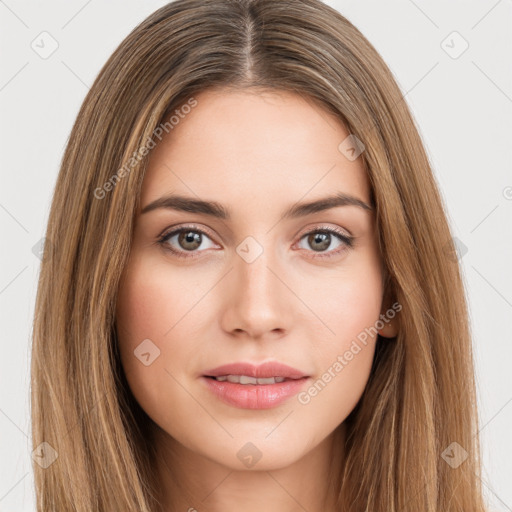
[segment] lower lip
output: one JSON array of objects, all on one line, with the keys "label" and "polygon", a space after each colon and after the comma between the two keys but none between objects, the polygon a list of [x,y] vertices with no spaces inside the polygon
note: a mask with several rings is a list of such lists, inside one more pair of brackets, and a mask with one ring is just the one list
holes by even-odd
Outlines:
[{"label": "lower lip", "polygon": [[297,394],[309,378],[305,377],[300,379],[289,380],[279,383],[258,385],[233,383],[226,381],[220,382],[213,378],[206,377],[202,377],[209,389],[219,398],[228,404],[239,408],[250,409],[267,409],[275,407],[281,404],[291,397]]}]

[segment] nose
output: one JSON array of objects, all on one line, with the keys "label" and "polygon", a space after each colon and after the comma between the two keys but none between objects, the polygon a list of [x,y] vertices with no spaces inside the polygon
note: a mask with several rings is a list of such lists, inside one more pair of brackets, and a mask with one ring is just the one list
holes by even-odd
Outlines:
[{"label": "nose", "polygon": [[290,329],[292,318],[292,312],[296,299],[286,282],[286,277],[282,269],[282,263],[277,262],[275,258],[269,257],[270,249],[262,252],[255,260],[250,262],[235,253],[233,268],[223,283],[223,310],[221,316],[221,326],[227,332],[236,336],[262,339],[266,337],[273,338],[284,336]]}]

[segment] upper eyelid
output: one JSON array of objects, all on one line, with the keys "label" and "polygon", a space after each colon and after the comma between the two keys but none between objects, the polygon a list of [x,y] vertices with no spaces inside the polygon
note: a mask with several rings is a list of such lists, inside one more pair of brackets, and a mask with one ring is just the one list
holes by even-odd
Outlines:
[{"label": "upper eyelid", "polygon": [[212,239],[216,238],[210,234],[209,230],[205,228],[197,226],[191,225],[187,225],[183,226],[179,225],[164,230],[158,237],[158,239],[167,238],[178,233],[182,231],[188,230],[193,231],[197,231],[207,235],[207,236]]},{"label": "upper eyelid", "polygon": [[[168,237],[184,230],[197,231],[201,232],[213,239],[216,237],[210,233],[208,229],[195,225],[179,225],[165,229],[158,237],[159,239]],[[344,235],[348,238],[355,238],[350,231],[345,228],[328,226],[324,224],[317,224],[300,230],[293,236],[295,237],[300,236],[300,238],[312,232],[327,230],[330,232],[335,232],[340,229],[344,231]]]},{"label": "upper eyelid", "polygon": [[348,238],[353,238],[353,234],[344,227],[336,226],[330,226],[320,223],[322,224],[317,224],[304,229],[299,231],[295,236],[303,236],[311,232],[326,230],[330,232],[336,232],[340,230],[344,232],[343,234]]}]

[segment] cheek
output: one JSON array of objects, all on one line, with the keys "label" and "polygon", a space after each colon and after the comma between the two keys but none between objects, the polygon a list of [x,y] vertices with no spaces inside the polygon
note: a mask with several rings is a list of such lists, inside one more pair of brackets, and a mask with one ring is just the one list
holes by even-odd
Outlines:
[{"label": "cheek", "polygon": [[[367,253],[328,278],[318,279],[318,285],[309,288],[309,292],[304,287],[303,294],[309,293],[309,303],[314,305],[314,310],[325,326],[323,338],[328,352],[328,346],[342,351],[350,345],[350,341],[370,327],[374,325],[379,318],[382,302],[382,277],[379,262],[376,256],[371,253]],[[314,282],[310,279],[309,284]]]},{"label": "cheek", "polygon": [[[190,360],[190,352],[193,348],[190,343],[173,343],[173,338],[180,338],[180,329],[186,322],[180,321],[186,313],[187,304],[183,302],[183,291],[179,279],[166,275],[166,269],[156,265],[149,265],[135,260],[130,262],[125,271],[118,293],[116,312],[116,326],[122,365],[132,393],[144,410],[151,416],[158,410],[161,399],[162,390],[168,390],[176,384],[172,377],[175,373],[173,366],[185,369],[183,362]],[[172,361],[169,360],[169,354],[172,348]],[[172,282],[172,286],[165,285]]]},{"label": "cheek", "polygon": [[315,351],[319,361],[318,368],[319,372],[312,384],[299,398],[299,402],[308,407],[315,408],[321,415],[325,413],[325,421],[329,421],[329,414],[336,410],[337,421],[342,422],[356,405],[365,389],[369,377],[374,354],[377,335],[376,323],[381,311],[382,294],[381,275],[379,265],[366,262],[359,267],[351,269],[335,279],[324,281],[322,289],[316,289],[314,294],[316,307],[315,311],[322,320],[326,328],[314,336],[315,342]]},{"label": "cheek", "polygon": [[127,267],[125,276],[119,288],[116,315],[116,322],[122,341],[120,349],[124,352],[132,352],[145,339],[161,339],[163,334],[172,327],[173,318],[169,317],[169,312],[174,310],[178,302],[178,297],[171,287],[162,286],[162,276],[158,279],[156,273],[141,265],[134,263]]}]

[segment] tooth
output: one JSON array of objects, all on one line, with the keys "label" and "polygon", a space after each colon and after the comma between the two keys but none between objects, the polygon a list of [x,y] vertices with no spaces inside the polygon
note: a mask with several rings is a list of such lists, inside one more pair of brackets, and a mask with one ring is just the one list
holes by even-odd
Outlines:
[{"label": "tooth", "polygon": [[271,378],[258,378],[257,380],[258,384],[273,384],[277,381],[274,380],[274,377],[269,377]]},{"label": "tooth", "polygon": [[258,379],[256,379],[256,378],[243,375],[239,377],[239,380],[240,384],[256,384],[258,383]]},{"label": "tooth", "polygon": [[287,379],[284,377],[254,378],[254,377],[243,375],[225,375],[215,377],[216,380],[222,382],[227,381],[233,383],[239,383],[245,385],[249,384],[254,385],[258,384],[261,385],[267,385],[271,384],[280,383]]}]

